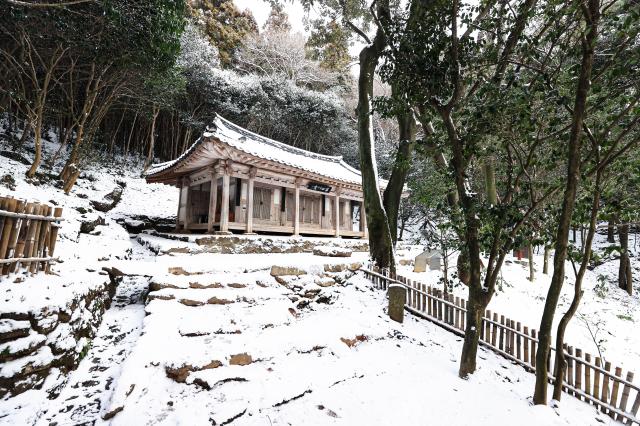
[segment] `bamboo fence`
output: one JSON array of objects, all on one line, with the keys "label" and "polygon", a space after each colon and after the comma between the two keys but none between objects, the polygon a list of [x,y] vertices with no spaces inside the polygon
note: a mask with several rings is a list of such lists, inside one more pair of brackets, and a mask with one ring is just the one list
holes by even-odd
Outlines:
[{"label": "bamboo fence", "polygon": [[36,273],[40,271],[49,272],[51,263],[55,261],[54,254],[58,232],[62,218],[62,208],[34,202],[28,202],[9,197],[0,197],[0,276],[4,276],[23,270],[30,273]]},{"label": "bamboo fence", "polygon": [[[629,371],[624,375],[621,367],[612,367],[612,363],[573,346],[565,345],[563,349],[568,364],[564,380],[563,390],[570,395],[595,406],[604,413],[623,424],[640,425],[638,414],[640,407],[640,387],[633,383],[634,373]],[[389,284],[400,284],[407,288],[405,310],[426,319],[460,336],[464,336],[466,321],[466,300],[420,282],[400,276],[395,279],[390,278],[387,271],[381,272],[362,268],[365,275],[378,289],[388,290]],[[536,330],[488,309],[484,314],[480,335],[480,344],[521,366],[530,372],[535,372],[536,359],[535,355],[538,342]],[[552,346],[551,354],[548,360],[549,382],[555,382],[555,350]]]}]

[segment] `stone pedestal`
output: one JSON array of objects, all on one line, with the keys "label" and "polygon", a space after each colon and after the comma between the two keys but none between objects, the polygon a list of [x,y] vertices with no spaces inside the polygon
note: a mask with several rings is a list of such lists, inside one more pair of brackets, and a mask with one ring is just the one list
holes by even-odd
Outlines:
[{"label": "stone pedestal", "polygon": [[389,301],[388,310],[389,315],[392,320],[402,323],[404,315],[404,306],[406,302],[406,289],[403,285],[393,284],[388,287],[388,297]]}]

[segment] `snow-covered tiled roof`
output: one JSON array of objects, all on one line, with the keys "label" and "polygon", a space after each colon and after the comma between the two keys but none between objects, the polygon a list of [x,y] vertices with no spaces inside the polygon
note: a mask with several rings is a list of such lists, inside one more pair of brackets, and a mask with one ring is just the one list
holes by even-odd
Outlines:
[{"label": "snow-covered tiled roof", "polygon": [[361,185],[361,172],[344,162],[341,156],[328,156],[315,153],[287,145],[251,132],[227,120],[217,114],[212,125],[208,127],[202,137],[198,140],[177,159],[167,162],[155,165],[147,172],[148,178],[177,167],[200,148],[202,144],[213,140],[217,140],[231,147],[253,156],[347,183]]}]

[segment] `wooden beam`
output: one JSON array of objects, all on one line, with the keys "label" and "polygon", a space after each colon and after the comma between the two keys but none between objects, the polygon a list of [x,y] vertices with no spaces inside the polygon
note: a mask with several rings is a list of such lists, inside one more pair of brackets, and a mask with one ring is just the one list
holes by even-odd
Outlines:
[{"label": "wooden beam", "polygon": [[336,193],[334,203],[335,201],[334,207],[335,205],[335,234],[334,232],[335,237],[339,237],[340,235],[340,197],[339,192],[337,187],[336,189]]},{"label": "wooden beam", "polygon": [[178,231],[180,226],[180,219],[181,209],[182,199],[183,189],[182,178],[178,178],[179,188],[179,193],[178,206],[177,213],[175,230]]},{"label": "wooden beam", "polygon": [[253,208],[254,198],[253,200],[254,192],[254,181],[257,170],[254,166],[249,172],[249,176],[247,190],[247,199],[246,222],[246,234],[253,234]]},{"label": "wooden beam", "polygon": [[300,227],[300,222],[299,218],[300,214],[300,194],[299,181],[297,178],[294,193],[294,235],[299,235]]},{"label": "wooden beam", "polygon": [[225,167],[222,177],[223,180],[222,185],[221,207],[220,226],[220,232],[228,232],[229,216],[229,195],[230,177]]},{"label": "wooden beam", "polygon": [[183,228],[184,230],[188,230],[191,216],[191,199],[192,193],[189,181],[187,178],[187,182],[185,186],[183,186],[183,189],[186,190],[185,214],[185,216],[183,224]]},{"label": "wooden beam", "polygon": [[208,221],[207,232],[209,233],[213,232],[214,225],[215,219],[215,214],[217,206],[217,187],[218,175],[215,170],[211,170],[211,182],[210,193],[209,206]]}]

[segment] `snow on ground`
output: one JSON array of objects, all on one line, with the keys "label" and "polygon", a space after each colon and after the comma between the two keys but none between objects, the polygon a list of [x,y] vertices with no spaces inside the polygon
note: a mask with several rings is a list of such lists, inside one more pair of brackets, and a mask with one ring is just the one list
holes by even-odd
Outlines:
[{"label": "snow on ground", "polygon": [[[530,406],[534,376],[494,354],[480,349],[479,370],[468,382],[456,378],[462,340],[430,323],[407,315],[404,325],[391,322],[384,312],[386,302],[383,293],[373,289],[360,275],[334,285],[308,275],[278,283],[268,272],[272,265],[295,267],[317,275],[340,264],[364,260],[367,254],[354,252],[350,259],[328,258],[307,253],[229,254],[171,252],[155,254],[114,221],[139,215],[172,217],[177,204],[177,190],[166,186],[148,185],[126,166],[91,167],[68,197],[48,183],[35,184],[24,181],[25,165],[2,157],[0,176],[8,174],[16,179],[16,190],[0,187],[0,193],[64,206],[64,222],[56,252],[63,262],[54,267],[60,276],[36,275],[17,285],[12,278],[3,282],[0,309],[31,310],[43,304],[60,305],[70,293],[106,280],[100,273],[101,266],[115,267],[130,275],[118,289],[115,305],[108,311],[88,353],[56,399],[48,400],[44,391],[36,389],[0,402],[0,424],[136,424],[295,424],[469,424],[512,425],[515,418],[522,424],[569,425],[616,424],[588,405],[566,396],[560,409]],[[525,299],[543,294],[544,278],[538,273],[540,282],[528,284],[519,266],[508,265],[504,274],[519,280],[495,298],[492,308],[526,321],[526,307],[531,306],[531,319],[537,319],[539,302]],[[120,183],[126,184],[120,205],[108,213],[88,212],[91,200],[100,200]],[[99,214],[106,220],[90,234],[79,233],[80,223]],[[139,298],[149,282],[156,288],[145,307]],[[319,239],[326,244],[335,245],[335,239]],[[621,309],[611,298],[611,311]],[[498,305],[509,297],[513,302]],[[426,280],[438,277],[425,274]],[[530,289],[530,293],[513,290]]]},{"label": "snow on ground", "polygon": [[[560,411],[530,406],[529,399],[533,386],[533,376],[492,353],[481,351],[480,369],[469,382],[458,379],[457,372],[461,340],[427,322],[409,316],[403,325],[391,322],[382,310],[386,303],[383,293],[375,290],[359,275],[344,284],[320,289],[330,300],[329,304],[315,302],[306,308],[297,308],[291,291],[281,285],[265,270],[246,273],[241,265],[234,272],[223,262],[211,262],[205,274],[180,276],[160,272],[152,281],[167,286],[156,292],[146,308],[142,335],[123,364],[111,399],[101,414],[116,413],[112,425],[148,424],[187,425],[234,423],[255,425],[298,424],[422,424],[426,422],[455,425],[477,424],[508,425],[517,417],[525,424],[580,425],[612,422],[590,406],[567,397]],[[213,297],[230,303],[186,305],[179,300],[203,301]],[[325,259],[315,257],[303,263],[311,270],[319,270]],[[236,255],[251,264],[264,255]],[[167,265],[182,266],[186,256],[167,260]],[[217,263],[227,273],[216,282]],[[182,367],[186,376],[176,380]],[[179,283],[188,281],[188,289]],[[168,377],[167,371],[173,371],[173,378]],[[212,260],[223,255],[210,255]]]},{"label": "snow on ground", "polygon": [[[577,313],[567,328],[565,342],[597,357],[601,353],[603,358],[624,369],[636,372],[640,371],[640,349],[637,325],[640,321],[640,287],[637,280],[640,275],[640,263],[637,256],[638,252],[634,250],[632,260],[635,281],[634,294],[630,296],[623,290],[617,287],[617,276],[618,260],[610,260],[591,271],[587,271],[582,285],[584,293]],[[543,255],[534,255],[535,271],[535,282],[528,281],[529,271],[526,259],[519,263],[517,259],[509,255],[503,267],[498,290],[487,308],[537,330],[538,328],[551,278],[553,257],[549,258],[550,275],[542,274]],[[573,297],[575,277],[572,265],[568,261],[565,269],[566,277],[554,321],[554,329],[569,306]],[[408,278],[435,286],[441,286],[439,279],[443,276],[440,271],[431,271],[414,273],[412,264],[399,267],[399,273]],[[403,259],[413,259],[422,250],[417,246],[409,246],[400,252]],[[467,298],[467,288],[459,283],[454,289],[454,295]],[[606,235],[596,235],[596,246],[599,250],[606,246]],[[451,267],[449,277],[455,269],[455,258],[450,261]],[[599,282],[598,276],[606,276],[604,283]],[[630,236],[630,247],[633,248],[634,236]],[[603,284],[607,289],[602,292]]]}]

